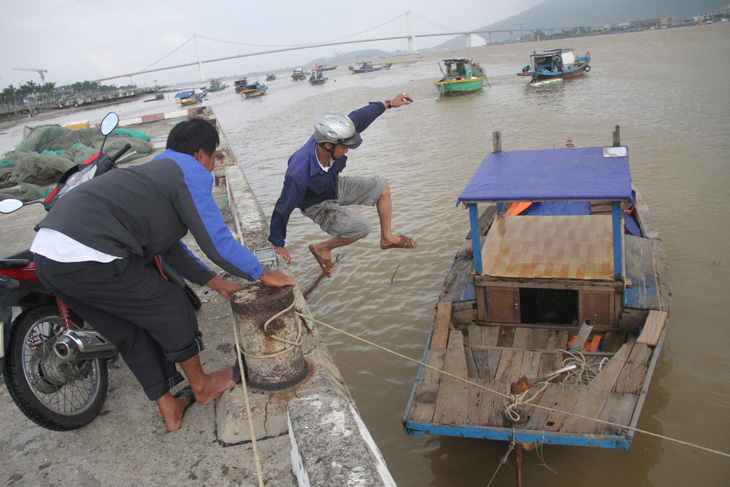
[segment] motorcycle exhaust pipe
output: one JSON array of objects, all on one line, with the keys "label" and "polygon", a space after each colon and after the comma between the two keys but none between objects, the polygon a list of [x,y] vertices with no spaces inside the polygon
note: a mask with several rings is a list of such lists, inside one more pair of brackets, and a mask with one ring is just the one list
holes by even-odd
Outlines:
[{"label": "motorcycle exhaust pipe", "polygon": [[87,360],[103,358],[110,358],[114,356],[116,352],[116,347],[97,332],[92,330],[65,330],[57,340],[54,346],[54,350],[57,356],[64,360]]}]

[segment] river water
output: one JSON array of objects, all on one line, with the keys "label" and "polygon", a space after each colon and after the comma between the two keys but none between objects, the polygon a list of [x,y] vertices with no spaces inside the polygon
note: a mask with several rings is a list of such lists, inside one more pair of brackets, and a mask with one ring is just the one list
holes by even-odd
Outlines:
[{"label": "river water", "polygon": [[[290,80],[291,71],[280,71],[265,97],[245,100],[231,90],[209,94],[205,103],[213,107],[265,213],[269,214],[279,194],[288,156],[310,137],[313,120],[322,111],[349,111],[374,100],[384,100],[406,90],[415,101],[412,105],[384,113],[363,135],[364,145],[350,152],[346,175],[382,174],[390,180],[394,209],[393,228],[418,240],[416,251],[381,251],[375,234],[339,251],[340,260],[331,279],[324,279],[312,293],[308,304],[317,319],[418,360],[422,355],[438,294],[455,252],[468,231],[468,212],[455,205],[457,196],[492,145],[492,131],[501,130],[504,150],[538,149],[563,146],[569,138],[578,146],[610,145],[613,127],[620,124],[622,143],[630,147],[633,180],[650,207],[667,250],[673,294],[668,334],[638,427],[662,435],[730,453],[730,351],[728,283],[730,279],[730,168],[730,84],[730,24],[723,24],[566,40],[477,48],[402,58],[390,71],[353,75],[342,65],[327,74],[329,81],[320,87]],[[400,422],[418,366],[332,331],[319,329],[395,479],[399,486],[487,486],[506,450],[506,444],[462,438],[405,436]],[[637,433],[629,451],[553,446],[523,456],[524,486],[592,485],[603,486],[730,485],[730,459],[671,441]],[[586,77],[536,89],[516,75],[533,50],[572,46],[579,55],[591,51],[593,69]],[[476,94],[454,99],[440,98],[433,84],[440,76],[437,60],[449,57],[472,57],[484,67],[491,86]],[[306,245],[326,238],[319,228],[297,212],[291,219],[287,244],[293,259],[292,270],[301,288],[306,288],[320,272]],[[171,110],[172,101],[134,102],[115,107],[122,118]],[[499,471],[492,485],[516,485],[512,458]],[[99,120],[108,108],[61,116],[58,121]],[[0,151],[12,148],[20,138],[19,126],[0,134]],[[375,209],[362,209],[377,226]]]}]

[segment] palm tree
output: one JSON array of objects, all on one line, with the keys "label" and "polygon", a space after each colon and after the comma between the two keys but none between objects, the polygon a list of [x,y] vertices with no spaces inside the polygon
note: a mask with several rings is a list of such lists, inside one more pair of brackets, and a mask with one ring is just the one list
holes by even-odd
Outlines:
[{"label": "palm tree", "polygon": [[15,105],[16,103],[17,89],[11,84],[2,91],[2,95],[3,103],[10,105],[10,104]]}]

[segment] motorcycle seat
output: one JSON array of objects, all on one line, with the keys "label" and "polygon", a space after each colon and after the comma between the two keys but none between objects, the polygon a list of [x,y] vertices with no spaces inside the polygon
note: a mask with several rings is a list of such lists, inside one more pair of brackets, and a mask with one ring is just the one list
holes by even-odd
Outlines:
[{"label": "motorcycle seat", "polygon": [[10,258],[0,259],[0,269],[6,269],[21,268],[27,266],[31,261],[30,259]]}]

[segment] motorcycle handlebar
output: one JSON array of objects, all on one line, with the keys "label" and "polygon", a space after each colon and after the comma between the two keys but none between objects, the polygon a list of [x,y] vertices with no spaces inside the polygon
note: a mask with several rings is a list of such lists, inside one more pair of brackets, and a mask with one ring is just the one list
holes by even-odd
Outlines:
[{"label": "motorcycle handlebar", "polygon": [[113,161],[111,162],[116,162],[122,155],[130,149],[131,149],[131,144],[127,143],[113,155],[109,158]]}]

